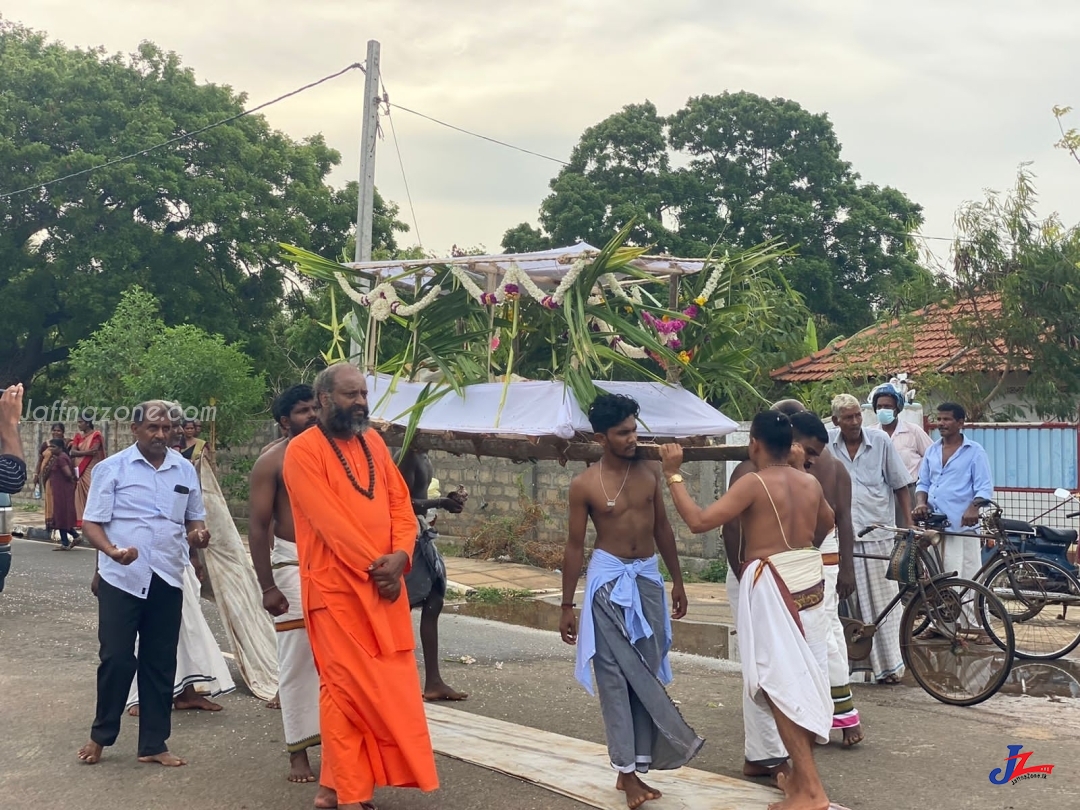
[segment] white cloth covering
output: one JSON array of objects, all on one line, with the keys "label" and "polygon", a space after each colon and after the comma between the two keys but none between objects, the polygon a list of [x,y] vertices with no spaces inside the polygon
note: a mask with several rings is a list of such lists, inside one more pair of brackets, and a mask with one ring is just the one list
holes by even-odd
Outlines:
[{"label": "white cloth covering", "polygon": [[767,709],[766,694],[779,711],[798,725],[811,732],[819,744],[827,743],[832,723],[832,704],[827,676],[827,644],[825,638],[827,618],[821,605],[801,611],[798,616],[806,632],[805,638],[785,604],[773,571],[760,559],[748,563],[741,577],[737,623],[745,693],[755,703]]},{"label": "white cloth covering", "polygon": [[273,623],[269,615],[262,606],[262,596],[250,557],[237,530],[227,503],[211,466],[202,459],[197,464],[206,512],[206,523],[212,538],[203,556],[216,603],[241,675],[251,692],[259,699],[270,700],[278,690],[278,671],[277,648]]},{"label": "white cloth covering", "polygon": [[275,583],[289,603],[289,610],[274,619],[279,663],[279,693],[287,750],[293,753],[321,743],[319,719],[319,680],[302,611],[300,578],[297,552],[295,543],[275,537],[271,558]]},{"label": "white cloth covering", "polygon": [[[424,407],[418,426],[420,430],[453,431],[480,434],[495,432],[508,435],[573,437],[578,432],[593,434],[586,415],[569,388],[561,381],[522,381],[510,383],[500,412],[504,389],[503,383],[476,384],[465,387],[463,396],[450,391]],[[639,433],[648,436],[680,437],[701,436],[721,437],[738,430],[736,423],[686,389],[657,383],[597,381],[596,385],[609,393],[631,395],[640,404]],[[409,420],[409,411],[420,397],[428,383],[394,381],[388,375],[367,377],[371,417],[406,426]],[[429,394],[438,387],[432,383]]]},{"label": "white cloth covering", "polygon": [[[850,666],[847,651],[847,644],[839,614],[839,597],[836,589],[839,572],[839,565],[823,565],[825,580],[825,597],[822,606],[826,613],[828,624],[826,632],[827,650],[827,671],[834,707],[834,728],[856,725],[859,717],[857,709],[837,713],[836,705],[846,702],[851,694],[850,685]],[[839,542],[835,527],[823,540],[820,550],[822,554],[839,553]]]},{"label": "white cloth covering", "polygon": [[[173,694],[176,698],[188,685],[196,685],[196,692],[212,697],[233,691],[235,687],[229,668],[202,612],[200,601],[201,584],[193,567],[189,565],[184,571],[182,619],[177,650],[177,664]],[[130,707],[139,702],[136,676],[132,683],[126,706]]]}]

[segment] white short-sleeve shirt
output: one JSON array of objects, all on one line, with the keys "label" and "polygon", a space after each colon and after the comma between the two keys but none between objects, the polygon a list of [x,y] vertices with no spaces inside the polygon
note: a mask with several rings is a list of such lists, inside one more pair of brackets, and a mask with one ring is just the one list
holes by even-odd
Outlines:
[{"label": "white short-sleeve shirt", "polygon": [[156,468],[144,457],[136,443],[129,448],[103,460],[94,467],[83,520],[101,524],[109,540],[117,547],[138,549],[138,559],[125,567],[100,552],[98,562],[99,573],[106,582],[139,598],[146,598],[154,573],[173,587],[182,588],[184,569],[189,563],[189,545],[186,538],[185,521],[205,520],[205,511],[197,473],[193,465],[174,450],[169,449],[161,466]]}]

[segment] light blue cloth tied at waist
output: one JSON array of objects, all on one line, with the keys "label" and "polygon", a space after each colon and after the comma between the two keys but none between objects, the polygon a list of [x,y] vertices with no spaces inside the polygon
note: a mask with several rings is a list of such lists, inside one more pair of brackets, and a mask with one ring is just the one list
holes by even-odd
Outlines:
[{"label": "light blue cloth tied at waist", "polygon": [[[615,584],[610,594],[612,603],[623,608],[625,629],[631,644],[653,635],[653,631],[644,613],[636,580],[640,577],[657,584],[663,593],[665,583],[659,569],[657,555],[628,561],[596,548],[592,555],[587,573],[585,594],[579,621],[575,677],[591,696],[595,693],[590,663],[596,651],[594,620],[592,616],[594,599],[600,588],[615,580]],[[664,652],[659,671],[656,675],[664,685],[670,684],[673,678],[668,657],[671,645],[671,618],[664,598]]]}]

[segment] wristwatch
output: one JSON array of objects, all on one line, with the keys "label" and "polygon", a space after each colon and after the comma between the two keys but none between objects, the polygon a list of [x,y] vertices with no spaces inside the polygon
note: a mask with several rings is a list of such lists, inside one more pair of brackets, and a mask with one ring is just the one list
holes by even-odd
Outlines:
[{"label": "wristwatch", "polygon": [[667,483],[669,486],[678,483],[684,483],[684,478],[680,473],[676,473],[667,477]]}]

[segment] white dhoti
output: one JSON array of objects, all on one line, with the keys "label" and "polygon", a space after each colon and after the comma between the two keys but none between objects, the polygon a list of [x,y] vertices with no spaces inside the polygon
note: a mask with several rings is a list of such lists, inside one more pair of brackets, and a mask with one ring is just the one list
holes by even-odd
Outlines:
[{"label": "white dhoti", "polygon": [[837,729],[849,728],[860,724],[859,715],[854,705],[850,682],[850,673],[847,646],[842,623],[839,614],[839,598],[836,588],[839,571],[839,542],[835,528],[824,539],[820,548],[822,555],[825,584],[825,592],[823,606],[828,622],[828,628],[826,633],[828,666],[827,670],[833,706],[832,728]]},{"label": "white dhoti", "polygon": [[[730,602],[735,616],[744,683],[743,696],[746,761],[773,768],[789,758],[781,741],[772,712],[763,695],[768,694],[778,709],[800,726],[812,732],[819,743],[827,743],[832,721],[832,704],[827,676],[828,618],[821,603],[798,612],[802,631],[795,622],[769,566],[758,574],[762,561],[748,563],[740,581],[729,571],[728,585]],[[816,574],[808,569],[804,578],[821,580],[823,573],[818,555]],[[789,591],[797,592],[811,586],[796,579],[791,580]],[[784,555],[775,555],[775,561]]]},{"label": "white dhoti", "polygon": [[[880,613],[899,592],[898,584],[886,577],[888,560],[855,558],[854,562],[856,582],[857,608],[853,617],[867,624],[874,623]],[[902,611],[895,607],[877,628],[870,655],[865,661],[855,662],[853,669],[857,672],[869,668],[875,680],[881,680],[892,675],[902,676],[904,668],[900,647],[900,623]],[[887,557],[891,554],[894,544],[892,539],[876,540],[856,540],[856,553],[868,554]]]},{"label": "white dhoti", "polygon": [[[184,577],[182,618],[177,651],[177,665],[173,692],[174,698],[182,693],[187,686],[195,684],[198,693],[212,697],[234,691],[235,684],[226,661],[202,612],[200,601],[201,584],[193,567],[189,565],[185,568]],[[137,677],[132,683],[127,702],[129,708],[139,702],[137,684]]]},{"label": "white dhoti", "polygon": [[[767,707],[766,694],[776,709],[802,728],[811,732],[819,743],[827,743],[832,721],[832,710],[827,677],[826,617],[820,603],[798,612],[801,630],[785,601],[782,585],[768,561],[754,560],[747,564],[740,581],[738,628],[745,694],[758,705]],[[807,586],[795,577],[788,577],[785,588],[796,597]],[[771,558],[776,567],[784,556],[799,552],[784,552]],[[820,583],[823,574],[818,553],[816,577]]]},{"label": "white dhoti", "polygon": [[290,604],[288,612],[274,618],[279,664],[278,679],[280,704],[287,749],[290,755],[321,743],[319,720],[319,680],[302,611],[300,579],[296,544],[275,536],[271,559],[275,584]]}]

